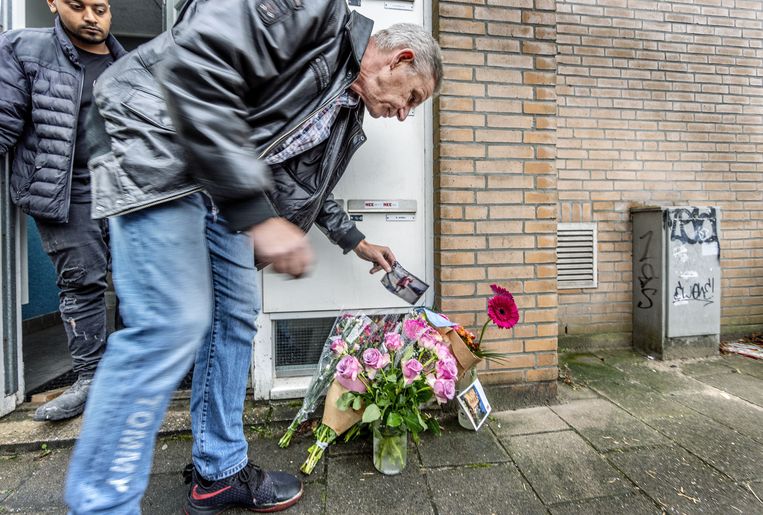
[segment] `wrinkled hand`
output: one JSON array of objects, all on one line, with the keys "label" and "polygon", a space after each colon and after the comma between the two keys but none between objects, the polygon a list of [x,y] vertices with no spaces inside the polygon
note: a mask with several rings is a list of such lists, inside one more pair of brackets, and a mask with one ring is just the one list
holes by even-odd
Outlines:
[{"label": "wrinkled hand", "polygon": [[355,247],[354,251],[359,257],[374,264],[370,271],[371,274],[375,273],[382,269],[389,273],[392,269],[392,265],[397,261],[391,250],[387,247],[369,243],[364,239]]},{"label": "wrinkled hand", "polygon": [[286,273],[295,279],[307,273],[313,261],[313,253],[304,232],[284,218],[271,218],[266,221],[252,227],[248,232],[254,247],[254,251],[258,260],[266,264],[272,264],[275,271],[281,273]]}]

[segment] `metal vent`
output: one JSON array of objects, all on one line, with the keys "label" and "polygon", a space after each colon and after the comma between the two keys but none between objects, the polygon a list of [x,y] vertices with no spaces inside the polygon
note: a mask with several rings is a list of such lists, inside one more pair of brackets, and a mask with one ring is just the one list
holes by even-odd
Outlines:
[{"label": "metal vent", "polygon": [[558,289],[593,288],[597,287],[597,231],[595,223],[559,223],[557,231],[557,255]]},{"label": "metal vent", "polygon": [[332,329],[336,317],[327,317],[323,318],[311,318],[278,320],[274,321],[275,368],[277,375],[284,377],[288,376],[311,375],[314,371],[319,360],[324,344]]}]

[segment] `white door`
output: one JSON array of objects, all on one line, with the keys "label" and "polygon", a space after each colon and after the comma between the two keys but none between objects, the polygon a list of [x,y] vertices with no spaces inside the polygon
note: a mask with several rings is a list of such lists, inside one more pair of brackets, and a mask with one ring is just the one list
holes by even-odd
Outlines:
[{"label": "white door", "polygon": [[[373,119],[366,113],[363,126],[368,140],[353,157],[347,170],[334,191],[334,195],[354,220],[369,242],[389,246],[402,266],[431,285],[433,276],[431,183],[432,151],[432,120],[431,101],[427,101],[403,122],[393,119]],[[380,282],[383,273],[369,274],[371,264],[361,260],[352,252],[345,255],[315,227],[308,234],[316,255],[316,264],[310,277],[293,281],[268,269],[262,274],[263,308],[255,351],[254,391],[258,398],[299,396],[308,378],[288,377],[300,372],[280,372],[273,367],[279,360],[280,344],[274,342],[284,334],[278,324],[287,321],[323,318],[325,325],[341,310],[361,310],[379,312],[400,312],[410,309],[410,305],[385,289]],[[398,22],[414,23],[428,27],[431,4],[428,0],[403,1],[362,0],[349,2],[351,7],[374,21],[374,32]],[[294,352],[301,353],[305,346],[322,345],[322,341],[308,341],[295,336]],[[434,292],[430,289],[418,304],[430,303]],[[321,331],[315,323],[310,338],[319,339]],[[292,336],[306,327],[290,328]]]}]

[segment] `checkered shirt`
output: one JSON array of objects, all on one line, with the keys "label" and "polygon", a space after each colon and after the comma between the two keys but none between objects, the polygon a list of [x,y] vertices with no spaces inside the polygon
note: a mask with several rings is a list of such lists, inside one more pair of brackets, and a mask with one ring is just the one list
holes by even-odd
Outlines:
[{"label": "checkered shirt", "polygon": [[271,165],[281,163],[314,147],[326,140],[330,134],[331,128],[339,113],[340,109],[344,107],[351,108],[358,105],[359,97],[350,90],[347,90],[302,124],[294,133],[281,143],[265,158],[265,162]]}]

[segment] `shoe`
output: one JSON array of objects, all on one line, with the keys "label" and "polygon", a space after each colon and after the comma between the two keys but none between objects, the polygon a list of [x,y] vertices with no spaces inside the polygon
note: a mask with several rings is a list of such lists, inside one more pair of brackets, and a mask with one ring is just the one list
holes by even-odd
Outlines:
[{"label": "shoe", "polygon": [[74,417],[83,412],[92,380],[92,378],[80,378],[59,396],[43,405],[38,408],[32,418],[36,421],[53,421],[62,420]]},{"label": "shoe", "polygon": [[303,494],[302,480],[288,473],[264,471],[249,461],[244,469],[233,475],[217,481],[205,481],[198,473],[193,465],[188,465],[184,472],[186,482],[191,484],[185,509],[185,515],[200,515],[217,514],[229,508],[240,507],[256,512],[274,512],[284,510],[295,504]]}]

